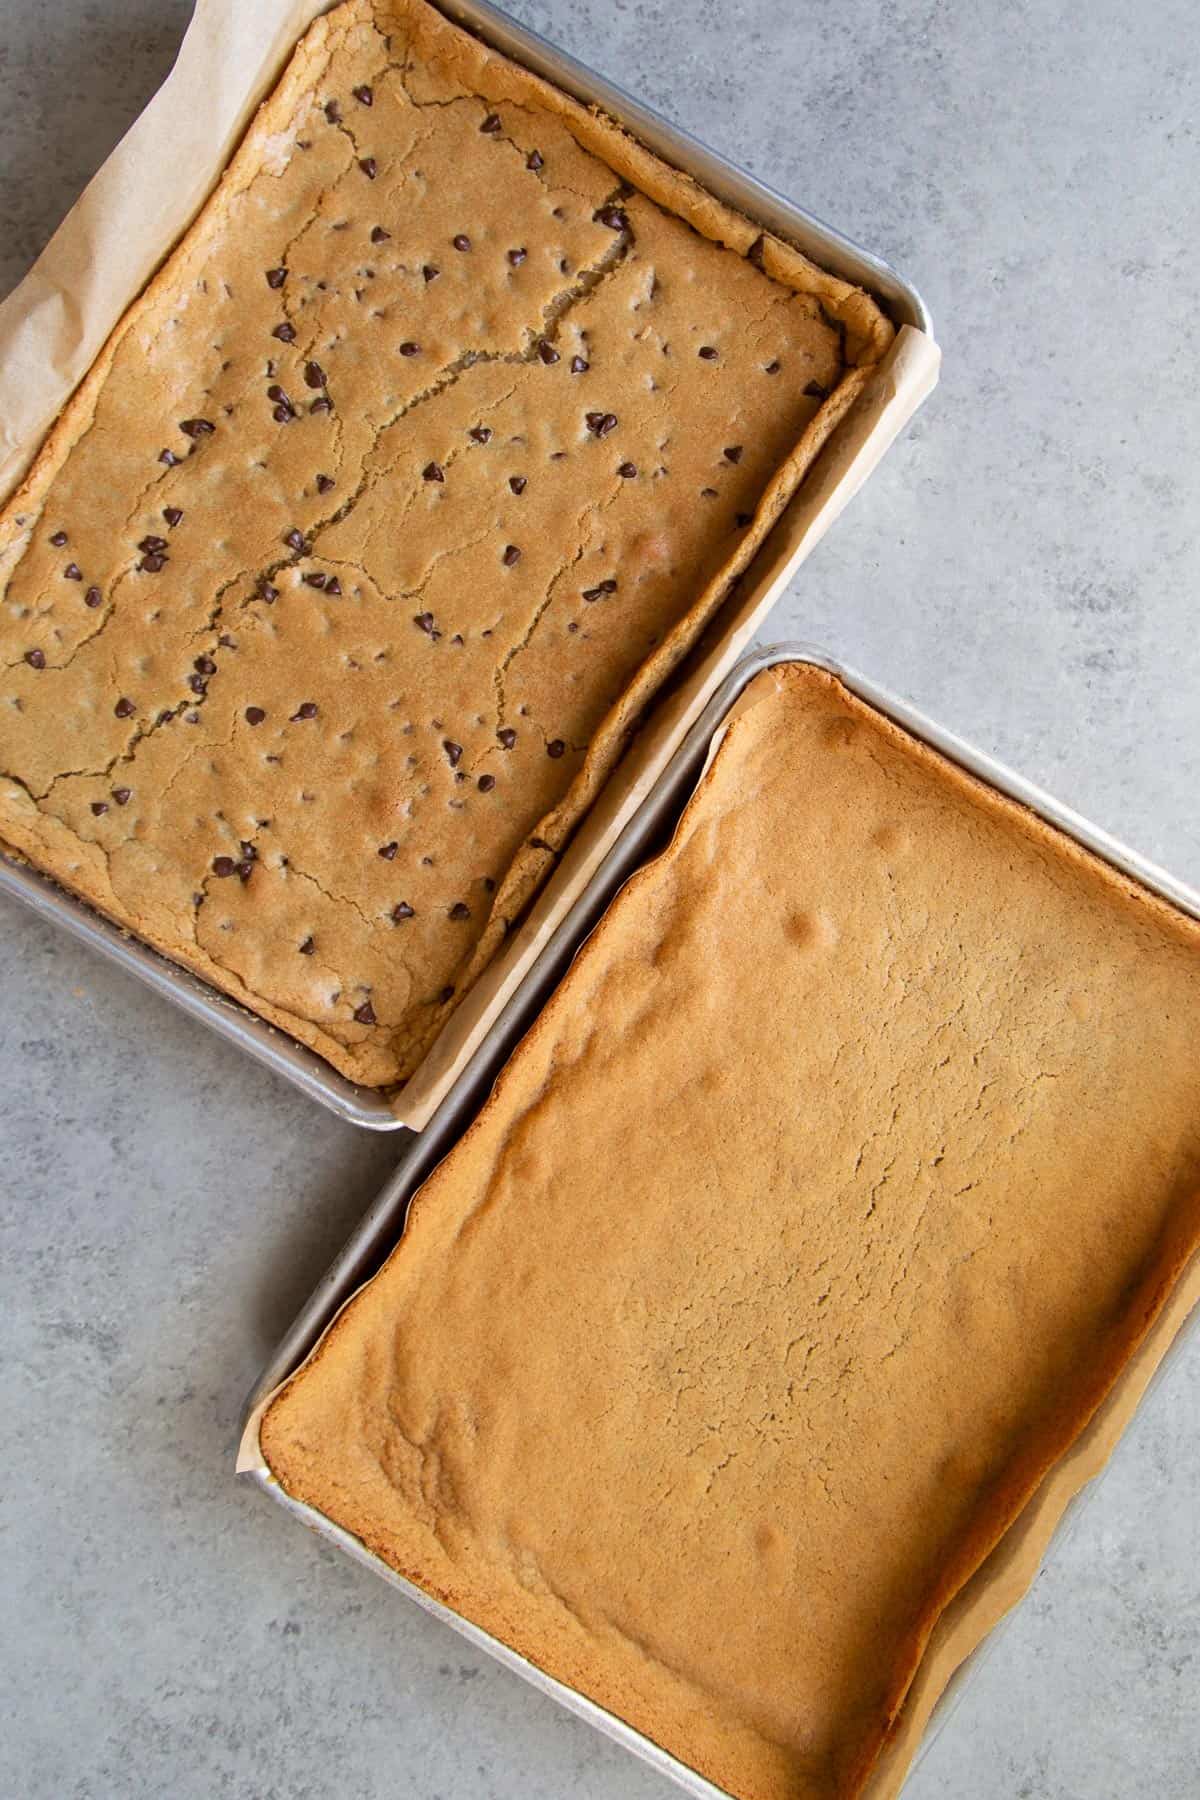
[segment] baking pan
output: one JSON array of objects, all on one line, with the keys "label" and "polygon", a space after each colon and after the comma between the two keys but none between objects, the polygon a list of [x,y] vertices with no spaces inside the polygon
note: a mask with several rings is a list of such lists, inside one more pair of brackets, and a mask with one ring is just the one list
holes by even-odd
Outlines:
[{"label": "baking pan", "polygon": [[[889,266],[668,121],[483,0],[444,0],[441,10],[471,32],[589,105],[608,113],[666,161],[688,173],[718,197],[792,243],[822,267],[872,292],[895,322],[932,334],[930,317],[916,289]],[[109,958],[344,1119],[365,1128],[383,1131],[407,1129],[393,1111],[387,1092],[355,1085],[316,1054],[189,972],[134,939],[114,923],[20,861],[0,853],[0,890],[27,904]],[[763,600],[775,598],[793,572],[788,565],[775,569]],[[748,592],[752,578],[748,573],[742,588]]]},{"label": "baking pan", "polygon": [[[399,1238],[411,1196],[460,1137],[482,1103],[502,1056],[498,1052],[486,1061],[481,1056],[420,1134],[412,1137],[395,1172],[270,1359],[248,1399],[237,1469],[263,1487],[277,1502],[483,1650],[619,1742],[692,1795],[721,1800],[729,1796],[628,1725],[533,1664],[396,1573],[343,1528],[286,1494],[264,1465],[258,1441],[260,1419],[268,1398],[302,1363],[343,1306],[378,1267]],[[1029,782],[824,652],[801,644],[786,644],[752,653],[722,683],[550,945],[535,982],[539,1000],[549,994],[548,963],[556,978],[615,892],[668,836],[706,764],[713,737],[748,684],[762,671],[787,662],[805,662],[831,672],[858,697],[980,779],[1025,806],[1109,863],[1194,918],[1200,919],[1200,894],[1133,852]],[[935,1705],[911,1769],[916,1769],[960,1702],[968,1681],[998,1640],[997,1625],[955,1671]],[[1091,1481],[1068,1501],[1052,1535],[1052,1546],[1059,1546],[1097,1483]],[[1146,1390],[1151,1392],[1200,1321],[1200,1309],[1195,1309],[1159,1364]],[[524,994],[525,1016],[533,1010],[532,996]]]}]

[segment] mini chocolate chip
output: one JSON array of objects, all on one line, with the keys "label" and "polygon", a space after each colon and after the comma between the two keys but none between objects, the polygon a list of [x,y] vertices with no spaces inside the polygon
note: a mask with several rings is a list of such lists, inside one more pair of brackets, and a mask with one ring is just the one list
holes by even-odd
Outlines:
[{"label": "mini chocolate chip", "polygon": [[285,267],[280,266],[265,270],[265,276],[268,286],[275,291],[282,288],[286,279],[287,271]]},{"label": "mini chocolate chip", "polygon": [[277,423],[288,423],[295,419],[296,415],[294,408],[289,403],[281,403],[274,407],[272,416]]},{"label": "mini chocolate chip", "polygon": [[314,719],[318,713],[317,703],[310,701],[305,701],[300,706],[295,714],[291,716],[292,722]]},{"label": "mini chocolate chip", "polygon": [[394,922],[399,923],[415,915],[413,907],[404,901],[400,901],[392,910],[391,915]]},{"label": "mini chocolate chip", "polygon": [[435,631],[435,621],[432,613],[426,612],[414,616],[413,623],[426,634],[433,635]]},{"label": "mini chocolate chip", "polygon": [[159,573],[169,559],[160,553],[148,553],[142,557],[136,566],[140,571],[152,573]]},{"label": "mini chocolate chip", "polygon": [[325,591],[327,595],[338,597],[342,595],[342,589],[340,581],[336,576],[330,576],[326,582]]},{"label": "mini chocolate chip", "polygon": [[615,206],[606,206],[597,210],[593,215],[594,220],[606,226],[615,231],[622,231],[628,228],[628,219],[626,214],[619,208]]},{"label": "mini chocolate chip", "polygon": [[803,389],[804,396],[822,399],[828,398],[828,390],[818,382],[812,379]]},{"label": "mini chocolate chip", "polygon": [[774,360],[765,366],[765,372],[772,376],[780,373],[781,365],[778,360]]},{"label": "mini chocolate chip", "polygon": [[389,861],[394,860],[398,850],[398,842],[392,841],[378,848],[377,854],[383,859]]},{"label": "mini chocolate chip", "polygon": [[206,691],[206,684],[202,676],[198,674],[191,674],[187,679],[187,683],[190,689],[195,693],[202,696]]},{"label": "mini chocolate chip", "polygon": [[452,768],[456,768],[463,754],[463,746],[449,739],[443,741],[443,747]]},{"label": "mini chocolate chip", "polygon": [[370,242],[377,244],[389,240],[391,235],[384,227],[377,225],[371,229],[370,238]]},{"label": "mini chocolate chip", "polygon": [[341,118],[340,106],[336,99],[332,99],[325,103],[324,110],[327,120],[332,124],[337,124]]},{"label": "mini chocolate chip", "polygon": [[515,744],[517,737],[516,730],[508,726],[498,729],[496,736],[502,747],[507,750],[511,749]]},{"label": "mini chocolate chip", "polygon": [[399,346],[399,353],[404,356],[409,357],[417,355],[420,349],[420,345],[413,341],[406,341]]},{"label": "mini chocolate chip", "polygon": [[481,134],[498,134],[502,128],[502,122],[499,115],[491,112],[484,120],[480,127]]},{"label": "mini chocolate chip", "polygon": [[536,171],[540,170],[544,165],[544,160],[538,150],[534,149],[529,155],[526,160],[526,166],[529,170]]},{"label": "mini chocolate chip", "polygon": [[460,921],[470,918],[470,908],[463,901],[457,901],[449,909],[448,916],[453,920]]},{"label": "mini chocolate chip", "polygon": [[291,528],[283,537],[282,541],[288,547],[297,552],[302,552],[306,548],[304,536],[298,528]]},{"label": "mini chocolate chip", "polygon": [[553,845],[543,838],[538,836],[530,837],[529,843],[532,848],[554,853],[554,849]]},{"label": "mini chocolate chip", "polygon": [[53,546],[58,547],[65,546],[68,541],[68,535],[65,530],[59,529],[50,536],[49,541]]},{"label": "mini chocolate chip", "polygon": [[236,871],[236,864],[233,858],[222,854],[214,859],[211,866],[213,873],[220,878],[230,878]]},{"label": "mini chocolate chip", "polygon": [[112,791],[112,797],[115,803],[122,807],[126,805],[131,797],[133,791],[128,787],[118,787]]},{"label": "mini chocolate chip", "polygon": [[259,585],[259,595],[266,603],[273,604],[279,597],[279,590],[263,578]]},{"label": "mini chocolate chip", "polygon": [[566,746],[564,740],[556,738],[550,741],[546,746],[547,753],[551,758],[556,759],[561,758],[565,752]]},{"label": "mini chocolate chip", "polygon": [[90,586],[87,590],[84,597],[85,603],[88,607],[93,608],[99,607],[102,601],[102,596],[99,588],[95,586]]},{"label": "mini chocolate chip", "polygon": [[214,660],[208,655],[201,655],[194,660],[193,667],[200,675],[210,676],[216,673],[217,666]]},{"label": "mini chocolate chip", "polygon": [[304,941],[298,948],[298,953],[302,955],[309,956],[313,954],[315,950],[315,945],[313,937],[309,936]]},{"label": "mini chocolate chip", "polygon": [[467,435],[474,441],[480,444],[487,444],[493,435],[491,429],[483,425],[478,425],[469,429]]},{"label": "mini chocolate chip", "polygon": [[427,285],[439,277],[440,271],[436,266],[430,265],[424,265],[422,269],[422,275]]},{"label": "mini chocolate chip", "polygon": [[181,522],[184,516],[183,510],[175,506],[168,506],[163,509],[163,516],[169,527],[175,527]]},{"label": "mini chocolate chip", "polygon": [[482,878],[482,884],[486,891],[490,893],[495,891],[496,883],[492,878],[486,876]]},{"label": "mini chocolate chip", "polygon": [[180,422],[180,430],[186,435],[194,440],[214,432],[215,428],[211,421],[201,418],[192,418]]},{"label": "mini chocolate chip", "polygon": [[735,514],[735,523],[739,528],[743,528],[751,524],[753,515],[747,512],[739,512]]},{"label": "mini chocolate chip", "polygon": [[571,358],[570,368],[571,372],[576,373],[587,372],[590,367],[589,361],[577,354]]},{"label": "mini chocolate chip", "polygon": [[245,710],[245,719],[250,726],[255,727],[262,723],[267,717],[266,711],[258,706],[248,706]]},{"label": "mini chocolate chip", "polygon": [[315,484],[318,492],[325,493],[332,489],[335,484],[334,479],[325,473],[318,473],[315,479]]},{"label": "mini chocolate chip", "polygon": [[701,497],[710,498],[716,498],[718,495],[718,490],[710,486],[706,486],[700,490]]},{"label": "mini chocolate chip", "polygon": [[620,464],[617,472],[623,479],[634,479],[637,475],[637,468],[635,464],[629,461]]},{"label": "mini chocolate chip", "polygon": [[538,342],[537,353],[543,364],[550,365],[557,363],[560,359],[559,352],[547,340],[543,339]]},{"label": "mini chocolate chip", "polygon": [[366,1000],[353,1013],[354,1020],[364,1025],[373,1026],[378,1022],[370,1001]]},{"label": "mini chocolate chip", "polygon": [[471,240],[465,233],[459,233],[454,236],[452,240],[452,244],[455,249],[460,252],[465,252],[470,250],[471,246]]},{"label": "mini chocolate chip", "polygon": [[101,801],[91,803],[91,811],[94,816],[100,816],[107,813],[109,809],[107,803]]},{"label": "mini chocolate chip", "polygon": [[454,985],[447,985],[440,990],[438,997],[439,1003],[445,1004],[454,996],[455,990]]},{"label": "mini chocolate chip", "polygon": [[244,858],[236,864],[236,871],[243,884],[249,880],[252,872],[253,865],[252,860],[248,858]]},{"label": "mini chocolate chip", "polygon": [[527,250],[523,247],[519,247],[508,250],[507,256],[511,266],[516,267],[520,266],[527,259]]},{"label": "mini chocolate chip", "polygon": [[156,535],[149,535],[140,540],[137,547],[145,554],[154,554],[167,550],[167,540]]},{"label": "mini chocolate chip", "polygon": [[[251,861],[257,860],[257,852],[253,843],[242,839],[240,845],[243,857]],[[270,821],[258,821],[259,825],[265,826],[269,825]]]},{"label": "mini chocolate chip", "polygon": [[177,465],[180,459],[169,448],[165,448],[159,453],[158,461],[168,467]]},{"label": "mini chocolate chip", "polygon": [[493,775],[485,773],[478,778],[477,785],[478,789],[482,792],[489,792],[496,786],[496,779]]},{"label": "mini chocolate chip", "polygon": [[509,486],[511,490],[515,495],[519,495],[523,493],[527,485],[527,478],[520,475],[509,477]]},{"label": "mini chocolate chip", "polygon": [[430,462],[423,470],[423,479],[428,482],[435,482],[442,483],[445,479],[444,471],[441,465],[435,462]]},{"label": "mini chocolate chip", "polygon": [[311,388],[323,388],[326,384],[326,375],[320,365],[314,361],[309,361],[305,364],[304,373],[304,378],[307,385]]},{"label": "mini chocolate chip", "polygon": [[310,413],[333,411],[332,401],[327,393],[323,393],[311,402],[309,409]]},{"label": "mini chocolate chip", "polygon": [[285,343],[291,343],[295,341],[296,335],[295,328],[286,321],[273,328],[272,335],[277,339]]},{"label": "mini chocolate chip", "polygon": [[588,430],[597,438],[601,438],[609,434],[619,424],[616,414],[591,411],[585,414],[585,422]]},{"label": "mini chocolate chip", "polygon": [[505,548],[502,555],[502,561],[505,566],[512,567],[520,558],[521,552],[519,547],[509,543]]},{"label": "mini chocolate chip", "polygon": [[71,562],[64,568],[63,572],[64,578],[75,581],[80,581],[83,579],[82,572],[76,563]]},{"label": "mini chocolate chip", "polygon": [[309,586],[319,590],[324,590],[327,583],[327,578],[325,574],[320,572],[308,572],[303,577],[303,581]]},{"label": "mini chocolate chip", "polygon": [[698,351],[699,357],[706,360],[715,360],[718,356],[718,351],[712,346],[706,345],[700,347]]},{"label": "mini chocolate chip", "polygon": [[743,446],[738,445],[724,447],[723,454],[725,459],[732,464],[737,464],[740,460],[743,453]]},{"label": "mini chocolate chip", "polygon": [[372,156],[359,159],[358,165],[361,171],[366,175],[368,179],[374,179],[377,172],[377,165],[376,161]]},{"label": "mini chocolate chip", "polygon": [[32,648],[25,653],[24,659],[29,666],[35,670],[43,670],[46,666],[45,654],[41,648]]},{"label": "mini chocolate chip", "polygon": [[134,701],[127,697],[121,697],[114,706],[114,715],[120,718],[127,718],[133,715],[136,709]]},{"label": "mini chocolate chip", "polygon": [[353,87],[352,92],[355,99],[367,107],[371,107],[373,102],[373,91],[370,86],[364,84]]}]

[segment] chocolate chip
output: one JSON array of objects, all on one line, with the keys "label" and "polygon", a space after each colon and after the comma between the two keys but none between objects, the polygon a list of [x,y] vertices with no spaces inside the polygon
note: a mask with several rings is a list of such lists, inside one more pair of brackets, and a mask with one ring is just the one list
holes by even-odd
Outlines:
[{"label": "chocolate chip", "polygon": [[718,495],[718,490],[710,486],[706,486],[700,490],[701,497],[710,498],[716,498]]},{"label": "chocolate chip", "polygon": [[499,115],[491,112],[484,120],[480,127],[481,134],[498,134],[502,128],[502,122]]},{"label": "chocolate chip", "polygon": [[327,582],[326,574],[319,572],[308,572],[303,577],[303,581],[309,586],[319,590],[324,590]]},{"label": "chocolate chip", "polygon": [[367,107],[371,107],[373,103],[373,91],[370,86],[364,84],[354,87],[352,91],[354,98]]},{"label": "chocolate chip", "polygon": [[126,805],[131,797],[133,791],[128,787],[118,787],[112,791],[112,797],[115,803],[122,807]]},{"label": "chocolate chip", "polygon": [[420,347],[418,343],[411,341],[406,341],[399,346],[399,353],[404,356],[409,357],[415,356],[419,353]]},{"label": "chocolate chip", "polygon": [[435,462],[430,462],[423,470],[423,479],[428,482],[435,482],[442,483],[445,479],[444,471],[441,465]]},{"label": "chocolate chip", "polygon": [[68,535],[65,530],[59,529],[50,536],[49,541],[55,547],[64,547],[68,541]]},{"label": "chocolate chip", "polygon": [[338,124],[342,118],[339,104],[336,99],[332,99],[325,103],[324,110],[327,120],[332,124]]},{"label": "chocolate chip", "polygon": [[311,388],[323,388],[326,384],[326,375],[320,365],[314,361],[310,361],[305,364],[304,377],[306,384]]},{"label": "chocolate chip", "polygon": [[46,666],[46,660],[44,652],[39,648],[32,648],[25,653],[24,659],[29,666],[35,670],[43,670]]},{"label": "chocolate chip", "polygon": [[463,754],[463,746],[449,739],[443,741],[443,747],[452,768],[456,768]]},{"label": "chocolate chip", "polygon": [[262,723],[267,717],[266,711],[262,708],[257,706],[248,706],[245,710],[245,719],[250,726],[255,727]]},{"label": "chocolate chip", "polygon": [[333,410],[332,401],[327,393],[323,393],[310,404],[309,411],[314,414]]},{"label": "chocolate chip", "polygon": [[765,372],[770,375],[775,375],[779,373],[781,368],[781,364],[778,360],[774,360],[765,366]]},{"label": "chocolate chip", "polygon": [[138,549],[147,554],[155,554],[167,550],[167,540],[156,535],[148,535],[138,542]]},{"label": "chocolate chip", "polygon": [[478,789],[482,792],[489,792],[496,786],[496,779],[493,775],[485,773],[478,778],[477,785]]},{"label": "chocolate chip", "polygon": [[550,741],[546,746],[547,753],[551,758],[556,759],[561,758],[565,752],[566,746],[564,740],[556,738]]},{"label": "chocolate chip", "polygon": [[233,648],[237,647],[235,640],[227,634],[220,634],[218,637],[218,644],[224,647]]},{"label": "chocolate chip", "polygon": [[294,408],[288,402],[282,402],[273,408],[272,416],[277,423],[288,423],[295,419],[296,415]]},{"label": "chocolate chip", "polygon": [[606,206],[597,210],[593,215],[594,220],[606,226],[615,231],[625,231],[628,227],[628,219],[626,214],[619,208],[615,206]]},{"label": "chocolate chip", "polygon": [[471,918],[470,910],[466,903],[458,900],[449,909],[448,916],[453,920],[459,921]]},{"label": "chocolate chip", "polygon": [[315,945],[313,937],[309,936],[304,941],[298,948],[298,953],[302,955],[309,956],[313,954],[315,950]]},{"label": "chocolate chip", "polygon": [[454,236],[452,240],[452,244],[455,249],[460,252],[466,252],[470,250],[471,246],[471,240],[465,233],[459,233]]},{"label": "chocolate chip", "polygon": [[335,484],[334,479],[327,474],[323,473],[318,473],[315,479],[315,483],[318,493],[325,493],[332,489]]},{"label": "chocolate chip", "polygon": [[100,816],[107,813],[109,809],[107,803],[101,801],[91,802],[90,810],[94,816]]},{"label": "chocolate chip", "polygon": [[753,517],[752,513],[744,512],[739,512],[735,514],[735,523],[739,528],[743,528],[751,524]]},{"label": "chocolate chip", "polygon": [[497,730],[497,738],[504,750],[510,750],[515,744],[518,736],[514,728],[504,727]]},{"label": "chocolate chip", "polygon": [[546,339],[538,341],[537,352],[540,359],[545,365],[553,365],[560,360],[559,352]]},{"label": "chocolate chip", "polygon": [[290,411],[294,411],[294,407],[289,395],[279,384],[273,384],[267,389],[268,398],[282,405]]},{"label": "chocolate chip", "polygon": [[310,701],[305,701],[300,706],[295,714],[291,716],[292,722],[310,720],[316,717],[318,713],[318,706],[316,702]]},{"label": "chocolate chip", "polygon": [[378,1022],[370,1001],[366,1000],[354,1012],[353,1016],[356,1021],[364,1025],[373,1026]]},{"label": "chocolate chip", "polygon": [[375,244],[381,243],[390,239],[391,234],[383,226],[377,225],[371,229],[370,237],[370,241]]},{"label": "chocolate chip", "polygon": [[401,901],[392,909],[391,917],[396,924],[415,916],[414,909],[406,901]]},{"label": "chocolate chip", "polygon": [[588,431],[598,438],[602,438],[610,433],[619,424],[616,414],[591,411],[585,414],[585,421]]},{"label": "chocolate chip", "polygon": [[736,464],[740,462],[743,452],[743,446],[739,445],[732,445],[724,448],[723,453],[724,458],[731,464]]},{"label": "chocolate chip", "polygon": [[554,849],[553,845],[543,838],[538,836],[530,837],[529,843],[532,848],[554,853]]},{"label": "chocolate chip", "polygon": [[193,667],[200,675],[210,676],[216,673],[217,666],[214,660],[208,655],[201,655],[194,660]]},{"label": "chocolate chip", "polygon": [[143,572],[156,573],[160,572],[168,560],[165,556],[159,553],[148,553],[141,558],[137,565],[138,569]]},{"label": "chocolate chip", "polygon": [[816,380],[811,380],[805,387],[803,391],[805,396],[824,400],[828,395],[828,390]]},{"label": "chocolate chip", "polygon": [[187,679],[187,683],[190,689],[198,695],[204,695],[206,691],[206,684],[202,676],[198,674],[191,674]]},{"label": "chocolate chip", "polygon": [[570,368],[571,372],[576,373],[587,372],[590,367],[589,361],[577,354],[571,358]]},{"label": "chocolate chip", "polygon": [[422,275],[427,285],[439,277],[440,271],[436,266],[430,265],[424,265],[422,269]]},{"label": "chocolate chip", "polygon": [[277,339],[285,343],[291,343],[295,341],[296,335],[295,329],[290,323],[285,321],[273,328],[272,335]]},{"label": "chocolate chip", "polygon": [[169,506],[163,509],[163,516],[169,527],[175,527],[181,522],[184,516],[183,510],[176,506]]},{"label": "chocolate chip", "polygon": [[527,259],[527,250],[523,247],[519,247],[508,250],[507,256],[511,266],[516,267],[520,266]]},{"label": "chocolate chip", "polygon": [[377,853],[382,859],[390,861],[395,859],[398,849],[398,843],[393,841],[380,847]]},{"label": "chocolate chip", "polygon": [[617,473],[624,479],[632,479],[636,477],[638,472],[635,464],[629,461],[627,461],[619,465]]},{"label": "chocolate chip", "polygon": [[544,166],[544,160],[538,150],[534,149],[529,155],[526,160],[526,168],[536,172]]},{"label": "chocolate chip", "polygon": [[127,697],[121,697],[114,706],[114,714],[119,718],[127,718],[132,716],[136,709],[134,701]]},{"label": "chocolate chip", "polygon": [[283,287],[288,272],[285,267],[280,266],[265,270],[265,276],[268,286],[275,291]]},{"label": "chocolate chip", "polygon": [[440,990],[438,997],[439,1003],[445,1004],[454,996],[455,990],[454,985],[447,985]]},{"label": "chocolate chip", "polygon": [[336,576],[330,576],[326,582],[325,591],[328,596],[340,597],[342,593],[342,589],[340,581]]},{"label": "chocolate chip", "polygon": [[236,864],[236,871],[239,877],[244,884],[249,880],[252,872],[253,864],[252,859],[248,858],[244,858]]},{"label": "chocolate chip", "polygon": [[527,478],[520,475],[509,477],[509,486],[511,490],[515,495],[519,495],[523,493],[527,485]]},{"label": "chocolate chip", "polygon": [[413,621],[416,626],[431,637],[435,632],[435,621],[432,613],[426,612],[414,616]]},{"label": "chocolate chip", "polygon": [[203,418],[192,418],[180,422],[180,430],[191,439],[195,440],[205,435],[212,434],[215,428],[211,421]]},{"label": "chocolate chip", "polygon": [[718,351],[713,346],[705,345],[699,348],[698,353],[699,357],[706,360],[715,360],[718,356]]},{"label": "chocolate chip", "polygon": [[519,547],[509,543],[505,548],[502,554],[502,561],[505,566],[512,567],[520,558],[521,552]]},{"label": "chocolate chip", "polygon": [[490,428],[481,424],[469,429],[467,435],[474,441],[480,444],[487,444],[493,435]]},{"label": "chocolate chip", "polygon": [[593,601],[616,592],[619,584],[615,578],[606,578],[595,586],[583,591],[583,598],[587,601]]},{"label": "chocolate chip", "polygon": [[306,547],[304,536],[298,528],[291,528],[283,537],[282,541],[288,547],[297,552],[302,552]]},{"label": "chocolate chip", "polygon": [[279,590],[263,578],[259,584],[259,595],[267,603],[272,604],[279,598]]},{"label": "chocolate chip", "polygon": [[368,179],[374,179],[377,173],[377,165],[376,161],[372,156],[359,159],[358,165],[361,171],[366,175]]},{"label": "chocolate chip", "polygon": [[76,563],[71,562],[64,568],[63,572],[64,578],[75,581],[80,581],[83,579],[82,572]]},{"label": "chocolate chip", "polygon": [[228,878],[233,876],[236,871],[236,864],[233,858],[222,854],[214,859],[211,866],[213,873],[220,878]]},{"label": "chocolate chip", "polygon": [[102,601],[102,597],[100,589],[95,586],[90,586],[87,590],[84,597],[85,603],[88,607],[93,608],[99,607]]}]

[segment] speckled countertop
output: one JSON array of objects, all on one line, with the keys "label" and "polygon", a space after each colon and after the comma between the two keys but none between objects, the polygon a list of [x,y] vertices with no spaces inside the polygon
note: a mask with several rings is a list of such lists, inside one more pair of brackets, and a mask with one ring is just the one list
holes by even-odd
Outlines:
[{"label": "speckled countertop", "polygon": [[[1200,232],[1196,115],[1200,46],[1187,0],[947,7],[939,1],[510,0],[514,12],[898,264],[926,293],[946,355],[941,389],[779,607],[773,633],[827,644],[1191,881],[1200,883],[1200,410],[1194,398],[1200,334],[1191,261]],[[391,1146],[338,1125],[88,953],[6,902],[0,905],[0,1195],[4,1253],[0,1609],[0,1792],[30,1800],[182,1797],[644,1800],[676,1791],[232,1482],[230,1459],[241,1400],[262,1359],[389,1168]],[[1140,1414],[1081,1523],[1047,1569],[907,1791],[914,1800],[1191,1800],[1200,1763],[1200,1342],[1194,1344]],[[0,56],[0,289],[16,282],[68,205],[167,71],[189,10],[182,0],[7,0]]]}]

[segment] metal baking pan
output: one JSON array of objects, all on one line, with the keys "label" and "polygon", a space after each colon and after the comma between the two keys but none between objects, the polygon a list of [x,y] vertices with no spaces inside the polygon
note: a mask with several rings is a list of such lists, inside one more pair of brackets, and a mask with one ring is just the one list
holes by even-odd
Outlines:
[{"label": "metal baking pan", "polygon": [[[484,1100],[500,1059],[494,1055],[484,1069],[482,1056],[404,1153],[398,1167],[273,1354],[247,1401],[238,1469],[284,1507],[483,1650],[619,1742],[692,1795],[709,1800],[729,1800],[729,1796],[628,1725],[545,1672],[396,1573],[342,1527],[286,1494],[264,1465],[257,1439],[266,1400],[302,1363],[343,1306],[380,1265],[400,1237],[411,1197],[465,1130]],[[1200,921],[1200,893],[1184,885],[1021,777],[834,658],[810,646],[785,644],[750,654],[722,683],[551,944],[556,977],[616,891],[668,836],[695,787],[715,733],[749,683],[762,671],[783,663],[804,662],[828,670],[862,700],[994,788],[1021,803],[1111,865]],[[956,1670],[935,1705],[909,1773],[918,1766],[960,1702],[968,1682],[997,1641],[1002,1627],[997,1625]],[[1057,1549],[1097,1484],[1092,1480],[1068,1502],[1053,1534],[1052,1545]],[[1200,1322],[1200,1309],[1195,1309],[1161,1361],[1146,1391],[1151,1392]],[[536,984],[539,999],[548,997],[549,983],[540,964]],[[524,1012],[533,1010],[527,993]]]},{"label": "metal baking pan", "polygon": [[[918,291],[886,264],[561,51],[484,0],[441,0],[443,11],[474,34],[589,105],[608,113],[669,163],[687,172],[716,196],[795,245],[820,266],[872,292],[895,322],[932,334],[930,318]],[[375,1131],[402,1130],[386,1092],[349,1082],[326,1061],[215,988],[133,938],[120,927],[19,860],[0,854],[0,890],[27,904],[115,962],[345,1120]]]}]

